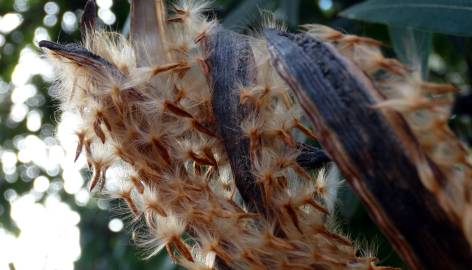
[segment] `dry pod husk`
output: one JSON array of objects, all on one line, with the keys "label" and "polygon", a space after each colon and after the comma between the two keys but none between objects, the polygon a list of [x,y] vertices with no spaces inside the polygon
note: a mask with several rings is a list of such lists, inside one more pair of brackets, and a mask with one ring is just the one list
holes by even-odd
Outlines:
[{"label": "dry pod husk", "polygon": [[[132,6],[130,39],[95,28],[96,7],[94,1],[87,2],[82,23],[83,45],[62,45],[50,42],[40,42],[59,73],[56,91],[62,110],[81,119],[81,124],[75,132],[78,138],[77,159],[83,151],[93,172],[90,188],[123,200],[129,208],[136,231],[136,241],[148,250],[149,257],[165,249],[176,262],[189,269],[384,269],[375,265],[375,258],[361,256],[349,239],[339,233],[332,224],[333,187],[329,186],[321,169],[315,182],[313,169],[322,166],[332,157],[360,193],[370,191],[370,181],[385,182],[385,194],[393,191],[388,184],[393,177],[411,173],[418,177],[416,185],[441,211],[437,216],[455,229],[448,236],[459,238],[463,228],[452,222],[451,213],[464,210],[468,204],[457,208],[445,193],[439,203],[429,187],[422,187],[423,179],[415,162],[424,157],[429,169],[437,165],[425,153],[400,147],[386,143],[403,143],[395,137],[373,149],[376,128],[388,128],[397,124],[407,125],[400,114],[394,114],[398,122],[391,124],[390,114],[371,107],[381,104],[380,94],[363,103],[352,103],[353,109],[342,121],[324,114],[311,115],[317,92],[302,83],[313,79],[317,83],[346,93],[347,101],[359,93],[367,93],[362,84],[348,85],[365,78],[346,66],[353,65],[335,52],[322,57],[299,41],[308,40],[307,36],[292,40],[290,35],[271,31],[266,33],[268,44],[264,37],[248,37],[225,30],[215,21],[208,20],[202,13],[208,8],[205,2],[187,0],[179,1],[167,10],[164,1],[134,0]],[[402,248],[410,243],[399,243],[400,236],[394,244],[412,267],[428,266],[416,252],[415,245],[409,258]],[[368,116],[377,119],[376,126],[355,131],[359,113],[364,113],[369,104]],[[379,159],[374,165],[353,158],[358,150],[368,158],[372,150]],[[371,207],[380,222],[387,220],[385,211],[397,206]],[[304,144],[302,136],[321,141],[327,152]],[[307,70],[301,70],[288,59],[285,51],[291,56],[304,57],[302,63]],[[404,233],[398,223],[386,223],[387,233]],[[301,121],[303,109],[314,123],[315,131]],[[360,143],[346,155],[340,155],[346,144]],[[326,130],[320,119],[330,120],[334,131]],[[409,133],[404,136],[419,145],[418,134]],[[382,155],[384,146],[394,151],[391,159]],[[441,166],[432,173],[447,174]],[[389,173],[405,167],[409,170],[396,174]],[[453,258],[468,258],[465,251]],[[469,244],[463,239],[458,243],[465,247]],[[359,133],[363,134],[362,140],[354,140]],[[316,77],[314,71],[328,74]],[[323,49],[325,43],[317,41]]]},{"label": "dry pod husk", "polygon": [[[274,65],[292,89],[315,127],[321,144],[328,152],[361,198],[373,217],[412,269],[468,269],[472,264],[472,256],[468,233],[470,224],[467,218],[469,209],[470,169],[464,148],[447,128],[443,105],[448,104],[441,96],[432,98],[425,88],[434,87],[434,91],[449,92],[451,87],[447,85],[433,85],[414,79],[402,65],[379,55],[377,45],[364,41],[354,41],[349,48],[348,38],[333,30],[314,26],[315,35],[305,34],[290,34],[269,30],[266,33]],[[449,144],[445,153],[436,155],[433,145],[428,145],[424,140],[424,132],[428,132],[436,145]],[[337,40],[344,53],[329,43],[330,38]],[[375,79],[375,73],[387,72],[381,82]],[[436,121],[430,128],[422,128],[424,121]],[[324,35],[328,42],[322,42],[322,34],[339,35],[335,38]],[[415,119],[422,116],[416,114],[425,114],[427,119]],[[400,91],[409,91],[404,97]],[[408,89],[394,89],[397,87],[407,87]],[[375,61],[380,64],[374,69]],[[417,83],[410,87],[407,83]]]}]

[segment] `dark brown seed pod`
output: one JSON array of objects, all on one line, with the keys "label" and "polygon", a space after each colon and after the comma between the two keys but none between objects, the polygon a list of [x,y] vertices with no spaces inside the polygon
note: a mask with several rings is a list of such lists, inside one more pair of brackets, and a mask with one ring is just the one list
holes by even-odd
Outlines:
[{"label": "dark brown seed pod", "polygon": [[102,69],[107,69],[110,73],[114,75],[118,78],[123,76],[119,70],[112,64],[103,58],[91,52],[83,47],[76,44],[68,44],[64,45],[56,43],[49,41],[44,40],[39,42],[39,47],[48,49],[49,50],[60,56],[70,60],[79,65],[94,69],[97,71],[102,71]]},{"label": "dark brown seed pod", "polygon": [[297,148],[301,153],[298,155],[296,160],[299,165],[306,169],[318,169],[332,160],[330,158],[325,151],[317,147],[312,146],[307,144],[298,143]]},{"label": "dark brown seed pod", "polygon": [[80,27],[81,34],[83,38],[85,37],[86,33],[90,32],[95,31],[96,26],[97,10],[97,6],[95,0],[88,0],[84,7],[84,11],[83,14],[81,18]]},{"label": "dark brown seed pod", "polygon": [[213,90],[212,101],[213,111],[217,122],[219,134],[223,140],[226,152],[228,156],[235,179],[236,185],[248,209],[253,212],[264,212],[264,206],[261,187],[257,185],[252,171],[252,167],[249,150],[249,139],[245,137],[241,128],[241,121],[245,115],[244,108],[240,103],[238,87],[248,86],[254,82],[255,78],[255,65],[250,45],[246,37],[240,35],[217,27],[206,40],[205,49],[208,52],[207,61],[209,69],[209,82]]},{"label": "dark brown seed pod", "polygon": [[265,34],[273,64],[281,76],[289,85],[309,118],[315,126],[320,143],[341,170],[348,181],[361,198],[373,218],[389,239],[411,269],[469,269],[472,264],[471,248],[460,228],[459,218],[453,215],[438,199],[438,194],[428,191],[421,181],[425,175],[440,188],[446,180],[437,167],[422,151],[415,137],[400,114],[394,112],[375,109],[374,105],[383,100],[382,96],[369,80],[356,66],[336,52],[333,47],[305,34],[293,34],[283,33],[273,30],[266,30]]}]

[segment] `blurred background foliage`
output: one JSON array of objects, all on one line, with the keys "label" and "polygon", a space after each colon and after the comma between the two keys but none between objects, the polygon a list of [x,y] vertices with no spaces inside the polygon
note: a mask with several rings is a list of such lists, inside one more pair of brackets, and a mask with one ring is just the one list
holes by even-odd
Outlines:
[{"label": "blurred background foliage", "polygon": [[[59,144],[57,136],[61,136],[61,127],[57,128],[57,104],[48,94],[54,73],[42,57],[36,43],[44,38],[65,43],[79,41],[78,23],[85,1],[55,0],[0,0],[0,250],[0,270],[8,269],[11,262],[18,269],[176,269],[164,254],[149,260],[142,260],[143,254],[132,245],[131,236],[123,222],[123,216],[112,214],[111,208],[120,208],[120,204],[94,197],[87,192],[85,184],[90,172],[76,170],[72,160]],[[322,23],[348,33],[372,37],[382,41],[386,55],[395,56],[407,63],[415,56],[421,64],[422,76],[434,81],[452,83],[460,89],[452,114],[450,124],[463,141],[472,143],[472,128],[471,121],[472,99],[470,92],[472,77],[472,22],[472,1],[448,0],[397,1],[379,0],[362,1],[353,0],[215,0],[215,10],[208,15],[220,18],[225,26],[242,32],[260,25],[262,10],[269,10],[292,30],[297,30],[298,24]],[[382,265],[405,267],[370,219],[348,186],[341,188],[338,216],[341,229],[362,246],[376,253]],[[126,0],[98,0],[100,23],[106,28],[121,32],[127,32],[129,4]]]}]

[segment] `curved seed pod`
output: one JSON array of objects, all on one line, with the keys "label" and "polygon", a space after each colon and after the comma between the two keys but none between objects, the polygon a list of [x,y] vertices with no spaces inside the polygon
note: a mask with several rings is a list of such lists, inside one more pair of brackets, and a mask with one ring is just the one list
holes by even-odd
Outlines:
[{"label": "curved seed pod", "polygon": [[235,179],[236,185],[243,199],[250,211],[255,212],[264,212],[264,204],[262,198],[262,192],[260,188],[256,183],[252,170],[249,147],[249,139],[244,136],[241,127],[241,121],[244,115],[244,109],[240,104],[238,87],[251,85],[255,78],[255,66],[251,48],[246,37],[218,27],[213,32],[208,38],[205,45],[208,53],[207,60],[209,68],[209,80],[213,90],[212,101],[213,112],[217,121],[219,132],[224,142],[225,147]]},{"label": "curved seed pod", "polygon": [[335,51],[333,47],[305,34],[294,35],[267,29],[265,33],[273,63],[281,76],[289,85],[318,132],[319,141],[339,167],[350,184],[360,196],[364,204],[369,210],[371,216],[378,224],[411,269],[469,269],[472,264],[472,256],[471,249],[460,228],[459,217],[455,216],[444,204],[440,192],[430,192],[422,183],[422,178],[426,178],[439,189],[446,180],[438,168],[422,151],[415,137],[400,114],[390,111],[380,111],[373,106],[384,99],[367,77],[345,58]]},{"label": "curved seed pod", "polygon": [[103,58],[76,44],[68,44],[64,45],[44,40],[39,42],[39,48],[45,48],[51,51],[60,56],[70,60],[77,64],[98,70],[103,69],[108,69],[113,75],[117,75],[121,76],[120,71],[112,64]]},{"label": "curved seed pod", "polygon": [[[263,201],[260,188],[256,185],[252,169],[249,139],[244,136],[241,127],[241,120],[246,116],[248,108],[240,103],[239,88],[250,86],[255,81],[256,71],[253,54],[246,36],[217,27],[206,41],[207,61],[209,69],[210,83],[213,89],[212,102],[214,114],[219,128],[219,132],[224,141],[225,148],[229,158],[239,192],[251,211],[264,212],[266,208]],[[296,159],[301,167],[317,169],[330,160],[323,150],[304,144],[299,144],[300,155]]]},{"label": "curved seed pod", "polygon": [[84,7],[84,11],[82,17],[81,16],[80,29],[82,37],[85,37],[86,33],[92,31],[94,31],[96,26],[97,10],[97,6],[95,0],[88,0]]},{"label": "curved seed pod", "polygon": [[[328,210],[322,205],[328,192],[323,191],[323,173],[316,181],[295,161],[296,153],[303,152],[312,160],[316,149],[298,149],[292,133],[296,128],[312,139],[317,137],[300,124],[299,103],[293,100],[286,86],[277,75],[270,63],[265,43],[258,38],[247,39],[240,35],[214,28],[216,21],[208,21],[203,14],[208,6],[202,1],[182,0],[169,10],[173,17],[165,20],[164,0],[135,0],[133,4],[131,42],[118,34],[100,30],[85,33],[85,47],[42,42],[58,72],[59,81],[54,92],[61,101],[63,109],[79,117],[81,122],[75,131],[79,138],[79,153],[84,147],[88,163],[96,170],[91,186],[101,186],[111,180],[117,185],[104,185],[104,192],[125,202],[137,227],[133,238],[153,255],[165,248],[174,260],[189,269],[383,269],[375,265],[375,258],[358,257],[359,251],[327,221]],[[250,211],[259,213],[249,213],[239,197],[231,172],[234,159],[242,177],[241,189]],[[148,34],[158,38],[159,44],[145,41]],[[200,42],[207,45],[206,51],[201,49]],[[247,103],[242,100],[246,95]]]}]

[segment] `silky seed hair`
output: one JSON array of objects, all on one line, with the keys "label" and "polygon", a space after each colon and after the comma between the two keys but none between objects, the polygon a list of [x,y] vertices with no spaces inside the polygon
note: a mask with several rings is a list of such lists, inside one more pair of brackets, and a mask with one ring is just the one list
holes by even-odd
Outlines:
[{"label": "silky seed hair", "polygon": [[[303,134],[304,138],[317,139],[312,129],[301,120],[301,108],[270,63],[265,41],[256,34],[248,38],[256,72],[253,82],[238,82],[234,90],[245,113],[238,126],[249,143],[249,156],[240,157],[250,159],[255,186],[261,189],[266,214],[251,211],[236,187],[235,178],[212,107],[212,95],[214,91],[209,83],[210,68],[207,60],[212,51],[202,44],[221,31],[217,21],[208,19],[201,13],[209,9],[205,1],[181,0],[165,9],[164,1],[153,2],[156,12],[156,25],[146,38],[136,29],[128,39],[121,35],[92,27],[85,28],[83,45],[62,45],[43,43],[47,54],[58,74],[54,94],[61,103],[61,112],[74,115],[82,121],[75,132],[78,139],[76,158],[84,154],[93,173],[89,189],[123,201],[131,216],[134,239],[145,251],[146,257],[152,257],[165,248],[173,260],[188,269],[321,269],[384,269],[375,265],[376,259],[370,256],[357,256],[361,253],[348,238],[339,233],[331,218],[337,185],[322,171],[308,171],[297,162],[300,151],[295,133]],[[349,40],[359,39],[351,48],[351,59],[373,58],[379,68],[390,67],[381,55],[363,57],[353,48],[369,46],[374,52],[378,43],[358,37],[344,38],[341,34],[339,51],[349,53]],[[406,79],[404,67],[395,64],[391,73]],[[445,158],[441,150],[431,146],[431,158]],[[396,87],[411,81],[399,79],[385,86]],[[434,118],[444,115],[431,107],[424,106]],[[425,86],[443,91],[438,86],[422,83],[422,91],[428,92]],[[374,63],[368,61],[370,73],[375,72]],[[335,33],[327,28],[323,28],[320,34]],[[132,1],[133,8],[139,9],[139,1]],[[450,192],[460,184],[451,184]],[[444,164],[444,171],[451,167]],[[465,205],[454,211],[462,211]]]}]

